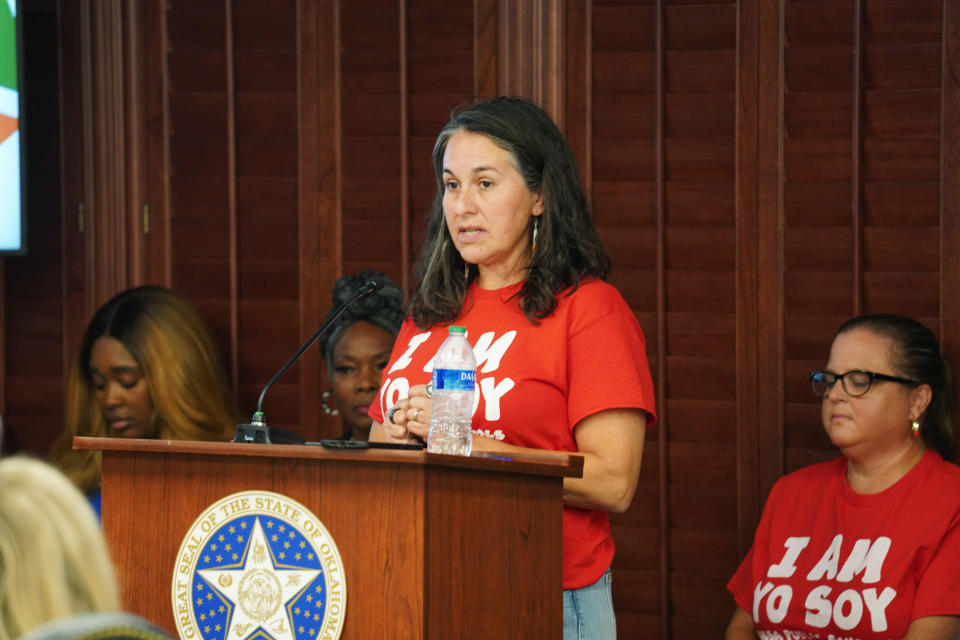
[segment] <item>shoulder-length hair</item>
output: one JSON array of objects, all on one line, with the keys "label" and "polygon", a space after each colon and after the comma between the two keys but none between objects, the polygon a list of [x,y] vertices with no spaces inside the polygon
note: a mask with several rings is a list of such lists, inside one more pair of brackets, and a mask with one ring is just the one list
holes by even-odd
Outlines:
[{"label": "shoulder-length hair", "polygon": [[111,337],[121,342],[139,364],[157,415],[158,437],[162,439],[199,440],[229,440],[241,420],[213,340],[202,319],[190,303],[168,289],[155,286],[143,286],[120,293],[97,311],[86,329],[77,358],[70,375],[67,392],[66,430],[54,446],[55,457],[63,470],[85,491],[99,486],[100,462],[97,452],[71,451],[72,436],[109,436],[103,413],[97,400],[90,370],[90,358],[94,343],[101,337]]},{"label": "shoulder-length hair", "polygon": [[482,134],[507,151],[529,190],[541,194],[544,201],[544,214],[531,219],[531,227],[538,225],[535,249],[518,297],[520,306],[528,320],[535,323],[553,312],[557,304],[557,296],[566,289],[575,289],[584,278],[591,276],[603,279],[608,274],[610,264],[595,228],[586,197],[582,189],[574,156],[565,138],[545,111],[527,99],[516,97],[501,97],[482,101],[455,111],[435,142],[432,155],[436,182],[436,192],[428,215],[426,235],[415,270],[418,285],[412,292],[410,307],[415,324],[422,329],[454,320],[462,309],[469,283],[477,274],[476,268],[466,264],[459,254],[447,229],[442,204],[444,191],[443,158],[449,139],[459,131]]},{"label": "shoulder-length hair", "polygon": [[0,640],[11,640],[50,621],[82,613],[118,611],[120,607],[119,591],[113,566],[96,517],[86,500],[62,473],[43,462],[20,456],[0,460]]}]

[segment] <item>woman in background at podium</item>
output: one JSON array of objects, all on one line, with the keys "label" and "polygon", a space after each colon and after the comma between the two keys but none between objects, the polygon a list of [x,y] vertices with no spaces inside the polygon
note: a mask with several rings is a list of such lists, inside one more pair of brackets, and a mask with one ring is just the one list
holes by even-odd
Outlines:
[{"label": "woman in background at podium", "polygon": [[84,436],[227,441],[232,439],[237,424],[242,422],[212,338],[202,319],[190,303],[168,289],[155,286],[143,286],[119,293],[96,312],[85,331],[77,360],[71,372],[67,393],[67,427],[52,447],[52,459],[90,499],[96,511],[100,511],[100,452],[72,450],[73,436]]},{"label": "woman in background at podium", "polygon": [[646,428],[655,422],[653,390],[643,335],[635,316],[617,290],[603,280],[610,268],[580,184],[573,154],[562,134],[544,111],[524,98],[499,98],[478,103],[455,113],[438,137],[433,152],[437,192],[428,218],[427,235],[417,267],[418,284],[411,297],[411,316],[401,329],[385,374],[379,402],[373,406],[371,439],[404,442],[427,438],[432,404],[426,389],[432,359],[452,324],[465,326],[477,357],[478,406],[472,418],[473,450],[509,453],[534,449],[573,452],[584,455],[583,477],[564,479],[563,562],[564,638],[614,639],[616,635],[609,568],[615,551],[607,514],[628,509],[637,485]]},{"label": "woman in background at podium", "polygon": [[400,287],[382,272],[366,270],[356,274],[342,277],[334,285],[330,318],[341,305],[355,296],[366,283],[374,279],[382,284],[380,289],[348,306],[320,340],[319,348],[327,366],[331,388],[322,394],[322,407],[327,414],[340,416],[344,429],[341,440],[368,440],[372,420],[367,413],[376,396],[383,370],[387,363],[397,334],[404,318],[403,293]]}]

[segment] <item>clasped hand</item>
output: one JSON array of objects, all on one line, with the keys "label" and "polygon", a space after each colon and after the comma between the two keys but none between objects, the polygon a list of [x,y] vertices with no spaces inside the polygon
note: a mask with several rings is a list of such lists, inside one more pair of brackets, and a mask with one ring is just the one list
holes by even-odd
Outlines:
[{"label": "clasped hand", "polygon": [[429,385],[415,385],[409,389],[407,397],[402,399],[387,411],[383,425],[383,430],[386,442],[407,443],[419,441],[425,442],[428,434],[432,406]]}]

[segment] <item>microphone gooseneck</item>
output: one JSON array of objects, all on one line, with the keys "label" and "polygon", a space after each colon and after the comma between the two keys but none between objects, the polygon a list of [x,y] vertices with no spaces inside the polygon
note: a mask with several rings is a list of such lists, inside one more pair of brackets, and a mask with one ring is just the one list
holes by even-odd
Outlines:
[{"label": "microphone gooseneck", "polygon": [[[373,293],[382,287],[382,283],[375,280],[368,280],[352,297],[341,304],[334,314],[330,316],[275,374],[264,387],[259,396],[256,409],[249,425],[238,425],[234,442],[248,442],[271,443],[269,426],[267,426],[262,408],[267,391],[280,379],[308,348],[326,332],[329,328],[348,308],[359,300]],[[287,434],[296,439],[296,434]],[[301,436],[300,442],[305,441]]]}]

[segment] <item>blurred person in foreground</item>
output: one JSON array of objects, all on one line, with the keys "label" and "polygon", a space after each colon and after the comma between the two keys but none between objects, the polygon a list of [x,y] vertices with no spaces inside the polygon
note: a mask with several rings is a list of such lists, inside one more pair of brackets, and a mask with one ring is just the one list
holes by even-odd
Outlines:
[{"label": "blurred person in foreground", "polygon": [[326,414],[340,416],[343,425],[342,440],[368,440],[372,420],[368,413],[371,404],[375,401],[383,371],[404,317],[403,293],[400,287],[382,272],[366,270],[357,274],[341,277],[335,284],[332,296],[332,306],[327,318],[332,316],[341,305],[353,298],[368,281],[375,280],[383,285],[375,292],[361,299],[346,308],[321,339],[319,349],[328,369],[328,377],[331,387],[322,394],[322,405]]},{"label": "blurred person in foreground", "polygon": [[241,419],[213,340],[201,317],[188,301],[168,289],[156,286],[141,286],[118,294],[95,312],[84,334],[78,356],[69,378],[67,393],[67,427],[55,443],[51,452],[52,459],[91,500],[99,514],[101,457],[98,451],[72,450],[73,436],[230,441]]},{"label": "blurred person in foreground", "polygon": [[728,585],[738,605],[725,635],[728,640],[779,638],[954,640],[960,635],[960,468],[943,459],[953,459],[953,381],[933,333],[912,318],[878,313],[849,319],[835,334],[825,368],[810,374],[811,389],[822,398],[821,418],[828,437],[843,455],[834,460],[806,467],[780,478],[769,495],[751,550]]},{"label": "blurred person in foreground", "polygon": [[[48,637],[41,632],[47,624],[66,620],[68,628],[82,625],[70,623],[74,617],[107,612],[119,614],[120,596],[113,566],[96,517],[85,499],[66,477],[47,463],[20,456],[0,459],[0,640],[12,640],[32,631],[31,637]],[[145,639],[166,636],[141,619],[126,615],[110,615],[110,620],[123,622],[125,627],[138,630],[136,637]],[[55,637],[76,637],[62,634]]]},{"label": "blurred person in foreground", "polygon": [[455,112],[438,137],[432,152],[437,189],[416,274],[418,282],[411,296],[411,313],[400,332],[384,377],[379,402],[372,407],[372,439],[399,443],[427,438],[432,407],[428,386],[432,359],[452,324],[465,326],[477,360],[478,404],[472,419],[474,451],[511,452],[550,450],[579,453],[584,456],[583,478],[564,478],[563,549],[564,638],[615,639],[610,566],[614,553],[608,515],[629,509],[637,484],[646,429],[655,422],[653,389],[641,327],[618,291],[603,280],[610,268],[580,184],[573,153],[558,128],[542,109],[523,98],[506,97],[482,101]]}]

